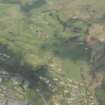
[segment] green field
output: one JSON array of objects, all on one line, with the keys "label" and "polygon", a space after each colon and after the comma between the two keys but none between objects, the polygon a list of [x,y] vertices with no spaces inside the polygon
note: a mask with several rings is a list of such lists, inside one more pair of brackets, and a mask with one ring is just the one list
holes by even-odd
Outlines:
[{"label": "green field", "polygon": [[87,45],[85,41],[86,36],[88,35],[96,37],[96,33],[98,38],[102,35],[104,39],[104,37],[105,19],[105,0],[50,0],[0,0],[0,45],[2,44],[7,46],[9,50],[11,50],[14,54],[21,55],[22,57],[22,62],[25,62],[30,68],[30,64],[33,68],[42,65],[48,65],[54,72],[55,78],[57,74],[65,80],[69,80],[68,79],[80,82],[81,80],[80,70],[83,69],[84,73],[88,74],[90,70],[90,49]]},{"label": "green field", "polygon": [[[53,37],[54,37],[55,34],[59,34],[57,35],[66,38],[63,40],[65,40],[71,36],[77,34],[70,31],[67,31],[63,32],[63,27],[58,21],[56,18],[56,15],[61,15],[61,18],[67,16],[63,14],[65,14],[66,10],[63,11],[62,9],[57,12],[54,9],[53,11],[53,7],[54,3],[58,5],[59,8],[59,1],[51,1],[49,0],[48,3],[43,6],[38,8],[33,8],[30,12],[28,17],[26,12],[26,15],[21,11],[19,6],[14,3],[14,4],[8,3],[10,4],[3,2],[5,3],[0,3],[0,23],[1,21],[0,28],[0,42],[6,44],[8,44],[10,48],[11,48],[16,52],[18,51],[25,54],[25,59],[30,62],[37,65],[39,63],[47,62],[49,56],[51,56],[53,52],[53,50],[55,50],[59,49],[56,45],[54,46],[51,44],[56,43],[57,43],[58,47],[60,47],[59,42],[56,42]],[[79,70],[81,66],[87,67],[85,68],[88,69],[88,63],[87,65],[86,61],[79,61],[77,57],[77,61],[73,61],[72,59],[68,57],[66,58],[65,56],[68,55],[66,56],[73,55],[68,52],[67,54],[65,51],[62,51],[63,50],[65,50],[64,48],[62,49],[62,45],[61,47],[61,56],[65,55],[63,56],[65,57],[60,57],[58,53],[56,60],[54,62],[58,63],[59,66],[61,61],[62,62],[65,75],[68,77],[79,80],[78,79],[80,78],[79,74],[80,76]],[[48,48],[43,51],[40,47],[44,45],[42,44],[46,44],[46,41],[49,46]],[[73,57],[78,56],[79,51],[71,52],[76,54]],[[75,9],[76,13],[77,8],[73,7],[70,6],[70,8]],[[68,8],[69,11],[71,15],[72,10]],[[79,1],[79,2],[82,6],[83,4],[84,3]],[[81,33],[81,35],[84,35],[84,33]],[[75,65],[74,62],[77,62]],[[77,2],[75,3],[79,5]],[[79,26],[77,27],[81,26],[77,24]],[[67,5],[68,6],[69,8],[69,5]],[[49,15],[52,14],[51,16]],[[32,55],[32,59],[31,57]]]}]

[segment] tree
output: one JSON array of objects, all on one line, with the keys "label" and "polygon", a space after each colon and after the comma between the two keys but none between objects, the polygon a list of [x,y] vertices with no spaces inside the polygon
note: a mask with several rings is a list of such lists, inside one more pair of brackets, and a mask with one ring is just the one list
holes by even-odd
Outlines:
[{"label": "tree", "polygon": [[[48,65],[41,65],[34,67],[30,64],[26,63],[23,59],[21,53],[19,56],[19,53],[17,54],[12,51],[13,50],[8,49],[7,45],[5,45],[1,44],[0,47],[0,67],[1,71],[0,74],[1,78],[2,78],[7,81],[11,81],[12,78],[15,78],[12,80],[17,81],[16,83],[16,85],[18,81],[18,85],[27,93],[27,92],[30,88],[30,91],[36,92],[37,91],[40,95],[40,91],[42,93],[41,97],[43,97],[43,100],[41,101],[46,100],[50,100],[50,98],[53,92],[52,91],[52,90],[56,85],[54,81],[53,82],[53,78],[49,71],[50,67],[49,69]],[[3,73],[5,72],[6,74]],[[37,90],[38,88],[38,92]]]}]

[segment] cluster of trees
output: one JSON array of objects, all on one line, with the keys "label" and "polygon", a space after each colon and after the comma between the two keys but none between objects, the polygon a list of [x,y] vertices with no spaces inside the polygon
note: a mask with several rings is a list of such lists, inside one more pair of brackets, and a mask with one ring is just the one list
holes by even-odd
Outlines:
[{"label": "cluster of trees", "polygon": [[[95,77],[95,72],[103,72],[105,68],[105,56],[104,58],[105,52],[105,43],[102,43],[98,42],[91,46],[87,46],[86,42],[85,41],[85,37],[88,33],[88,30],[92,24],[101,20],[104,21],[104,15],[100,18],[96,18],[95,16],[97,15],[97,11],[89,5],[85,5],[82,9],[89,14],[90,18],[89,20],[82,19],[77,17],[78,18],[71,18],[67,20],[61,18],[59,14],[56,10],[50,10],[52,9],[48,7],[47,6],[45,10],[43,9],[44,12],[40,11],[41,10],[32,13],[33,10],[43,7],[48,2],[45,0],[0,0],[0,3],[18,5],[20,9],[17,9],[17,13],[20,17],[17,16],[14,18],[11,16],[16,14],[14,13],[9,12],[6,16],[10,19],[8,20],[3,20],[0,26],[2,27],[0,31],[0,42],[2,42],[8,44],[8,45],[1,44],[0,47],[0,69],[6,71],[8,74],[8,78],[14,77],[18,76],[22,78],[21,86],[24,87],[24,81],[28,81],[29,85],[28,87],[32,89],[40,89],[41,93],[43,90],[45,96],[44,97],[48,100],[50,95],[53,94],[51,90],[52,90],[51,85],[53,88],[56,84],[53,80],[53,78],[49,71],[49,66],[45,64],[34,67],[33,65],[25,62],[24,59],[24,54],[29,53],[41,52],[42,56],[44,56],[43,52],[50,52],[57,56],[64,58],[66,58],[72,60],[85,60],[89,62],[91,66],[91,72],[93,77]],[[96,89],[96,95],[101,105],[105,105],[104,99],[99,97],[105,97],[104,91],[105,85],[105,84],[103,79],[103,85]],[[9,48],[14,46],[14,50],[7,49],[9,44]],[[19,49],[20,53],[16,53],[17,49]],[[43,96],[39,93],[39,94],[42,98],[43,101]],[[28,13],[31,13],[30,17],[26,17],[29,16]],[[44,99],[45,105],[46,103]],[[40,59],[42,59],[41,56]]]},{"label": "cluster of trees", "polygon": [[[63,27],[63,28],[62,32],[56,32],[55,30],[55,34],[42,45],[41,48],[44,50],[53,52],[55,55],[66,58],[70,58],[76,60],[76,59],[82,60],[86,59],[84,60],[89,60],[90,54],[90,50],[87,45],[85,41],[85,37],[88,33],[88,29],[90,25],[87,21],[82,20],[78,19],[69,19],[69,20],[65,22],[62,20],[61,20],[59,16],[56,16],[56,17],[58,21]],[[69,31],[69,35],[66,37],[62,34],[67,32],[68,29]],[[71,34],[72,32],[72,36]]]},{"label": "cluster of trees", "polygon": [[[58,74],[57,77],[53,75],[54,70],[53,72],[51,69],[47,64],[43,65],[39,65],[35,67],[34,66],[30,64],[25,62],[22,54],[21,53],[17,53],[12,50],[8,48],[8,45],[0,44],[0,79],[1,77],[3,81],[2,82],[14,80],[12,81],[16,82],[16,86],[18,81],[18,85],[26,92],[30,90],[30,93],[28,94],[29,95],[24,97],[28,97],[27,101],[29,105],[33,105],[37,103],[39,104],[52,105],[57,102],[62,104],[63,105],[69,105],[69,101],[66,100],[70,100],[71,96],[71,88],[75,90],[76,92],[75,85],[72,86],[72,84],[76,84],[71,81],[73,80],[64,81],[66,80],[62,77],[63,76]],[[76,87],[78,88],[79,84],[77,83]],[[36,101],[34,100],[33,99],[33,98],[37,99]],[[84,88],[85,90],[85,87],[81,87]],[[82,90],[81,88],[78,89]],[[8,82],[7,85],[9,85]],[[56,99],[54,98],[55,96],[56,98]],[[80,92],[79,94],[81,95]],[[84,99],[83,102],[84,104]],[[79,98],[78,96],[77,98]],[[75,95],[75,92],[74,93]],[[75,100],[75,97],[74,98]]]},{"label": "cluster of trees", "polygon": [[[50,68],[49,69],[48,65],[41,65],[34,67],[30,64],[26,63],[23,59],[21,54],[17,54],[10,50],[7,45],[0,44],[0,71],[1,69],[0,73],[0,77],[3,81],[7,80],[11,80],[13,78],[17,78],[18,83],[19,81],[19,86],[27,92],[29,88],[30,89],[34,91],[32,92],[36,92],[38,88],[39,91],[37,92],[42,92],[40,93],[44,94],[42,99],[44,98],[45,100],[47,99],[48,101],[53,93],[52,91],[56,86],[56,84],[53,79],[54,78],[51,74],[49,70]],[[41,100],[40,98],[39,100]],[[43,103],[43,100],[42,101]]]}]

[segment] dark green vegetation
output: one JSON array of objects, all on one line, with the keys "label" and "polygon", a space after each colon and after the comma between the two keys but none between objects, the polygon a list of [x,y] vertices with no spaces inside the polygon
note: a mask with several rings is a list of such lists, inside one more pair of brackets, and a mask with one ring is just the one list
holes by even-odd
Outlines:
[{"label": "dark green vegetation", "polygon": [[[17,54],[13,52],[9,49],[8,50],[8,46],[4,45],[1,44],[0,47],[0,75],[4,82],[6,81],[9,82],[8,80],[16,79],[19,83],[19,85],[25,92],[25,89],[32,89],[34,93],[33,94],[35,93],[36,95],[36,90],[39,89],[40,93],[41,91],[43,95],[44,93],[44,97],[48,100],[49,100],[51,96],[54,92],[52,92],[53,88],[57,87],[56,86],[56,82],[53,81],[53,78],[50,73],[48,69],[51,69],[46,65],[41,65],[34,67],[30,64],[25,62],[24,62],[21,53],[19,56],[19,53]],[[49,82],[51,86],[49,88],[49,84],[45,82],[47,81]],[[41,80],[41,78],[43,78],[46,80]],[[32,97],[34,98],[34,94]],[[32,104],[33,105],[33,101]],[[40,99],[39,100],[40,102]],[[30,100],[29,101],[30,103]],[[37,101],[38,103],[38,100]]]},{"label": "dark green vegetation", "polygon": [[[81,66],[86,74],[90,70],[90,72],[95,79],[95,72],[104,72],[105,66],[104,62],[105,58],[104,57],[105,53],[104,48],[104,43],[99,43],[101,42],[97,41],[93,44],[86,43],[86,39],[88,35],[93,36],[100,36],[105,34],[103,27],[101,31],[100,27],[105,25],[105,14],[104,12],[105,8],[104,4],[105,4],[104,0],[74,0],[75,1],[69,0],[12,0],[0,0],[0,70],[5,70],[9,79],[12,77],[21,78],[22,88],[25,81],[29,82],[29,89],[35,90],[39,89],[44,95],[46,100],[50,100],[53,95],[52,88],[49,88],[48,84],[40,80],[40,76],[45,78],[49,80],[53,87],[57,87],[55,81],[52,80],[58,76],[61,80],[62,76],[64,80],[70,79],[79,81],[81,80],[80,71]],[[99,98],[104,96],[103,91],[104,87],[100,86],[99,90],[96,89],[96,95],[101,105],[105,104],[103,101],[104,99]],[[41,101],[36,105],[41,105]],[[34,97],[37,97],[36,93]]]},{"label": "dark green vegetation", "polygon": [[[87,55],[88,51],[84,50],[86,46],[84,41],[83,40],[89,26],[89,22],[79,19],[72,19],[72,18],[68,20],[61,19],[65,25],[61,24],[59,19],[58,21],[58,16],[61,17],[59,12],[52,9],[52,11],[50,8],[47,2],[45,5],[44,3],[42,7],[30,9],[30,11],[29,11],[24,14],[24,13],[20,5],[26,6],[28,9],[27,5],[31,5],[28,1],[26,2],[19,0],[21,1],[20,3],[14,2],[16,3],[12,3],[12,1],[8,1],[8,3],[4,1],[1,1],[1,25],[0,34],[1,32],[0,41],[1,43],[8,44],[10,48],[14,50],[14,52],[21,52],[24,56],[23,58],[28,62],[30,62],[34,64],[38,64],[40,63],[47,62],[49,56],[56,56],[56,61],[54,62],[61,66],[61,62],[64,62],[62,63],[65,67],[64,70],[70,73],[68,74],[72,73],[73,77],[75,76],[75,72],[72,72],[72,70],[70,70],[70,66],[74,66],[73,67],[78,73],[77,72],[75,77],[80,78],[79,74],[79,70],[72,61],[67,59],[70,58],[78,61],[78,62],[77,62],[80,68],[81,64],[80,66],[79,64],[81,62],[87,66],[87,65],[84,60],[84,59],[88,59]],[[81,61],[80,62],[77,59],[81,59]],[[30,14],[26,16],[26,13]],[[33,3],[32,3],[33,6],[35,4]],[[36,2],[38,1],[34,1],[32,2]],[[77,49],[81,48],[80,49],[80,50]],[[77,79],[76,78],[72,78],[75,79]],[[38,61],[40,62],[35,62]]]}]

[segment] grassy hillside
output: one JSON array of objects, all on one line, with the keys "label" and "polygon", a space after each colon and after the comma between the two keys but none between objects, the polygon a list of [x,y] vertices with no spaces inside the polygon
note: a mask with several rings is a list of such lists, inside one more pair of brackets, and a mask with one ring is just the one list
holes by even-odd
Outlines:
[{"label": "grassy hillside", "polygon": [[51,70],[55,70],[55,74],[56,76],[56,72],[62,74],[65,81],[66,80],[70,79],[72,80],[81,81],[81,77],[80,70],[83,69],[85,73],[88,73],[91,65],[89,65],[90,57],[90,49],[85,41],[87,36],[88,35],[89,35],[96,38],[97,39],[104,38],[105,21],[105,11],[104,13],[105,8],[104,3],[105,5],[105,0],[50,0],[0,0],[0,44],[2,44],[7,45],[9,49],[13,51],[15,53],[21,54],[23,59],[25,62],[30,64],[34,67],[37,67],[39,65],[48,65],[53,69]]},{"label": "grassy hillside", "polygon": [[[81,48],[81,47],[77,50],[73,50],[70,46],[69,41],[68,41],[70,37],[79,36],[84,37],[87,33],[84,31],[87,30],[88,26],[91,22],[91,21],[98,20],[104,15],[104,0],[99,1],[97,0],[90,0],[92,1],[86,0],[74,0],[76,1],[68,0],[64,0],[66,1],[60,0],[56,1],[48,0],[45,2],[44,0],[40,1],[34,1],[32,2],[33,4],[27,0],[27,2],[22,1],[20,2],[13,2],[12,0],[8,1],[1,1],[0,6],[0,34],[0,42],[3,43],[8,44],[10,48],[17,52],[18,51],[22,53],[24,53],[24,57],[27,61],[37,65],[39,63],[48,62],[49,55],[50,56],[55,56],[56,60],[53,61],[59,64],[57,65],[61,65],[65,66],[63,67],[65,74],[67,71],[70,75],[67,76],[71,78],[71,74],[74,80],[79,78],[79,68],[84,64],[87,70],[88,68],[89,70],[88,65],[86,60],[79,60],[86,56],[87,57],[89,55],[84,55],[84,52],[85,54],[84,48]],[[60,22],[57,17],[58,15],[59,17],[63,22],[68,23],[67,26],[66,30],[64,30],[64,26]],[[56,41],[55,37],[56,39],[55,35],[59,37]],[[73,61],[71,56],[73,56],[73,58],[77,61]],[[70,18],[74,18],[74,21],[70,20]],[[75,18],[77,18],[81,19],[81,21],[77,20]],[[60,38],[61,36],[62,40],[60,42]],[[65,41],[66,42],[68,43],[64,45]],[[81,52],[84,56],[80,55]],[[80,23],[83,21],[85,23]],[[82,28],[87,27],[84,29]],[[38,6],[39,3],[39,8]],[[64,63],[59,63],[62,62]]]}]

